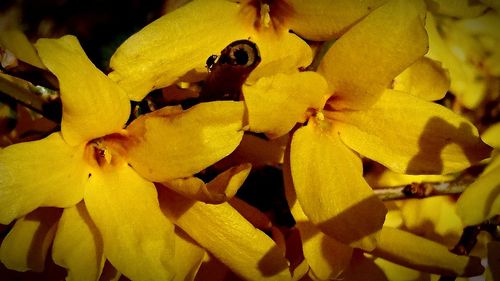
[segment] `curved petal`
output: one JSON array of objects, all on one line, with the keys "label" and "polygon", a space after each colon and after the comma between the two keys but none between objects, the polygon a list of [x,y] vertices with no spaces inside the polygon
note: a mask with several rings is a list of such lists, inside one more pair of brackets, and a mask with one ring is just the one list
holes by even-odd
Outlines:
[{"label": "curved petal", "polygon": [[55,236],[52,249],[52,258],[56,264],[67,269],[67,280],[79,280],[83,281],[90,280],[99,280],[102,271],[104,266],[105,259],[103,255],[103,243],[99,231],[91,219],[83,201],[75,206],[65,209],[60,219]]},{"label": "curved petal", "polygon": [[214,205],[193,201],[182,197],[167,189],[159,189],[159,198],[161,207],[165,214],[198,243],[230,268],[241,277],[247,280],[287,280],[291,279],[284,254],[268,236],[255,228],[227,203]]},{"label": "curved petal", "polygon": [[61,209],[51,208],[40,208],[17,220],[13,227],[2,242],[0,249],[0,260],[7,268],[19,271],[23,271],[32,270],[38,272],[43,271],[45,266],[45,259],[49,248],[52,242],[56,229],[58,220],[61,213]]},{"label": "curved petal", "polygon": [[244,107],[243,102],[220,101],[199,104],[182,113],[176,114],[169,114],[167,107],[165,115],[161,109],[151,114],[144,115],[133,121],[127,129],[129,133],[129,138],[124,144],[128,154],[129,162],[135,170],[148,180],[162,182],[176,178],[189,177],[223,158],[231,153],[239,144],[243,135],[243,127]]},{"label": "curved petal", "polygon": [[500,122],[499,122],[492,125],[486,130],[485,130],[481,136],[482,140],[486,143],[492,147],[499,149],[500,149]]},{"label": "curved petal", "polygon": [[292,139],[290,157],[291,172],[298,200],[308,218],[324,232],[339,241],[347,244],[360,241],[363,248],[369,250],[374,248],[376,241],[376,233],[382,226],[387,211],[382,202],[376,197],[371,189],[362,177],[361,160],[341,142],[335,131],[331,128],[325,128],[310,121],[308,125],[297,130],[294,134]]},{"label": "curved petal", "polygon": [[457,202],[456,211],[463,221],[464,225],[474,225],[479,224],[488,219],[496,215],[500,214],[500,181],[499,177],[500,173],[500,157],[496,157],[493,163],[490,164],[491,168],[483,174],[462,193]]},{"label": "curved petal", "polygon": [[88,168],[83,160],[83,146],[77,147],[70,147],[64,141],[60,133],[54,133],[46,138],[37,141],[15,144],[0,150],[0,207],[0,223],[8,224],[14,219],[30,212],[41,206],[68,207],[74,205],[83,198],[84,184],[88,176]]},{"label": "curved petal", "polygon": [[296,221],[296,226],[300,232],[304,257],[316,277],[321,280],[327,280],[338,279],[340,275],[349,265],[353,251],[353,248],[350,247],[337,241],[331,237],[326,235],[310,222],[300,206],[299,201],[294,201],[291,211]]},{"label": "curved petal", "polygon": [[374,103],[393,79],[407,67],[424,55],[427,50],[427,36],[424,28],[425,6],[422,1],[392,0],[375,10],[360,22],[354,26],[332,45],[323,58],[318,70],[328,81],[335,96],[334,107],[355,109],[364,108]]},{"label": "curved petal", "polygon": [[191,70],[196,68],[203,69],[207,58],[213,54],[217,54],[231,42],[240,39],[245,39],[249,37],[251,27],[245,27],[238,15],[239,5],[228,1],[211,1],[195,0],[165,15],[147,26],[126,40],[117,50],[110,60],[110,67],[114,70],[108,75],[127,91],[132,100],[142,100],[150,91],[170,85]]},{"label": "curved petal", "polygon": [[481,274],[484,270],[478,257],[458,256],[448,251],[447,247],[432,241],[404,231],[388,227],[383,227],[377,247],[373,252],[373,254],[395,263],[425,272],[450,276],[472,276]]},{"label": "curved petal", "polygon": [[194,280],[197,272],[202,262],[205,255],[205,250],[196,244],[185,232],[178,228],[175,228],[175,255],[173,263],[176,273],[174,281],[190,281]]},{"label": "curved petal", "polygon": [[381,98],[370,109],[359,111],[338,111],[327,115],[338,121],[337,125],[341,138],[349,147],[367,157],[376,161],[397,172],[411,174],[445,174],[462,170],[479,161],[489,156],[491,149],[479,139],[477,130],[469,121],[448,109],[435,103],[428,102],[407,94],[391,90],[387,90]]},{"label": "curved petal", "polygon": [[111,167],[104,171],[97,170],[93,172],[86,187],[84,200],[91,218],[101,233],[104,245],[104,254],[117,270],[132,280],[170,280],[173,276],[172,260],[174,256],[174,231],[173,226],[161,212],[159,208],[156,189],[153,184],[140,177],[135,171],[125,164],[123,166]]},{"label": "curved petal", "polygon": [[331,39],[340,37],[349,27],[361,19],[373,10],[388,0],[373,0],[355,1],[345,0],[341,1],[321,0],[315,0],[313,5],[310,1],[296,0],[290,1],[294,9],[294,14],[288,19],[288,23],[291,30],[303,37],[309,40],[318,41],[327,41]]},{"label": "curved petal", "polygon": [[425,57],[423,57],[410,66],[394,79],[393,84],[393,89],[396,90],[408,93],[421,98],[425,100],[432,101],[438,100],[443,98],[447,92],[450,86],[450,81],[448,71],[441,67],[441,63]]},{"label": "curved petal", "polygon": [[73,145],[112,133],[116,132],[123,127],[130,114],[130,103],[125,93],[112,81],[93,65],[84,52],[75,36],[67,35],[59,39],[41,39],[37,41],[36,47],[43,62],[51,72],[55,74],[59,81],[63,108],[62,125],[62,131],[65,141]]},{"label": "curved petal", "polygon": [[249,38],[257,44],[261,58],[261,62],[259,64],[250,74],[247,80],[248,83],[252,83],[262,77],[275,75],[277,73],[284,72],[284,73],[297,71],[300,67],[304,68],[311,64],[313,57],[313,53],[311,47],[302,39],[296,35],[288,32],[280,33],[276,33],[256,32]]},{"label": "curved petal", "polygon": [[245,180],[251,169],[251,164],[241,164],[241,165],[233,167],[216,176],[213,180],[206,184],[200,179],[196,177],[183,178],[170,180],[161,184],[188,198],[199,201],[212,204],[219,204],[228,200],[234,196]]},{"label": "curved petal", "polygon": [[276,138],[285,134],[290,131],[297,122],[305,122],[307,111],[310,108],[321,109],[326,101],[327,87],[326,82],[322,76],[314,72],[297,72],[289,75],[279,73],[269,77],[264,77],[260,79],[253,85],[244,85],[242,89],[246,105],[248,110],[249,126],[249,131],[260,132],[264,132],[268,136],[272,138]]},{"label": "curved petal", "polygon": [[15,27],[16,28],[9,28],[1,30],[0,39],[0,44],[3,48],[8,50],[12,52],[16,58],[22,61],[41,69],[45,69],[45,67],[41,61],[34,48],[34,47],[23,32],[19,28]]}]

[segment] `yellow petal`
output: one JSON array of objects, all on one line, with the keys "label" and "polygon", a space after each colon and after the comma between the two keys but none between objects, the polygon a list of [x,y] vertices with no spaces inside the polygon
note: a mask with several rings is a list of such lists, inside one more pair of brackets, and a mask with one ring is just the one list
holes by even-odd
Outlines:
[{"label": "yellow petal", "polygon": [[441,67],[441,63],[425,57],[418,60],[394,79],[393,84],[393,89],[411,94],[419,97],[425,100],[432,101],[442,99],[448,91],[450,85],[450,81],[447,71]]},{"label": "yellow petal", "polygon": [[477,130],[469,121],[448,109],[435,103],[428,102],[407,94],[387,89],[382,97],[370,109],[359,111],[338,111],[328,115],[329,117],[339,121],[337,125],[341,138],[348,146],[365,156],[376,161],[397,172],[411,174],[445,174],[462,170],[479,161],[489,156],[491,149],[478,138]]},{"label": "yellow petal", "polygon": [[227,202],[235,209],[248,221],[255,227],[261,230],[265,230],[269,231],[272,227],[272,223],[269,217],[264,213],[257,208],[253,206],[245,201],[237,197],[233,197]]},{"label": "yellow petal", "polygon": [[228,200],[234,196],[245,180],[251,169],[251,164],[241,164],[240,166],[236,166],[229,169],[220,174],[207,184],[204,183],[201,179],[194,177],[175,179],[164,182],[162,184],[182,195],[188,198],[199,201],[212,204],[219,204]]},{"label": "yellow petal", "polygon": [[338,279],[341,273],[346,269],[350,262],[353,250],[354,249],[337,241],[331,237],[326,235],[310,222],[304,213],[298,201],[294,200],[296,202],[292,202],[291,211],[296,222],[296,226],[299,230],[302,244],[303,255],[314,274],[319,280],[325,280]]},{"label": "yellow petal", "polygon": [[283,72],[287,73],[296,71],[301,67],[305,68],[312,62],[313,56],[312,50],[308,44],[302,39],[296,35],[288,32],[275,34],[276,33],[256,32],[250,38],[250,40],[256,43],[261,57],[261,61],[257,67],[253,70],[247,80],[248,83],[252,83],[262,77],[275,75],[276,73]]},{"label": "yellow petal", "polygon": [[462,0],[431,0],[427,1],[428,10],[436,14],[446,15],[446,16],[462,18],[463,17],[475,17],[481,15],[487,8],[487,6],[483,4],[476,1]]},{"label": "yellow petal", "polygon": [[389,280],[429,280],[426,273],[422,272],[406,267],[396,264],[381,258],[376,258],[372,260],[384,273],[388,281]]},{"label": "yellow petal", "polygon": [[444,41],[439,32],[436,25],[436,21],[434,17],[431,13],[427,13],[426,24],[426,28],[429,38],[429,51],[426,56],[434,60],[442,62],[443,67],[447,69],[449,72],[451,84],[450,85],[450,91],[459,98],[464,105],[469,108],[475,108],[484,96],[486,84],[483,79],[477,79],[477,69],[471,65],[463,62],[451,52],[451,47]]},{"label": "yellow petal", "polygon": [[196,244],[196,242],[189,237],[185,232],[178,228],[175,228],[175,255],[173,265],[175,269],[175,278],[172,280],[181,281],[185,281],[194,280],[194,279],[199,268],[205,255],[205,250]]},{"label": "yellow petal", "polygon": [[0,45],[5,49],[9,50],[14,54],[16,58],[22,61],[42,69],[45,69],[45,67],[41,61],[35,50],[33,46],[26,36],[20,29],[16,27],[17,28],[10,28],[2,30],[0,36]]},{"label": "yellow petal", "polygon": [[201,0],[193,1],[174,11],[165,15],[147,26],[126,40],[117,50],[111,59],[110,64],[113,71],[108,75],[126,90],[132,100],[142,100],[150,91],[170,85],[191,70],[196,68],[204,69],[207,58],[213,54],[219,54],[221,50],[233,41],[248,38],[249,34],[238,15],[239,5],[229,1],[218,1],[210,2]]},{"label": "yellow petal", "polygon": [[112,133],[116,132],[123,127],[130,114],[130,103],[125,93],[114,83],[92,64],[81,47],[76,37],[67,35],[59,39],[40,39],[36,44],[39,55],[46,66],[55,74],[59,81],[63,108],[62,125],[62,131],[65,141],[73,145]]},{"label": "yellow petal", "polygon": [[313,5],[309,1],[294,0],[290,1],[294,9],[294,14],[290,17],[288,22],[291,30],[303,37],[309,40],[318,41],[327,41],[334,38],[338,38],[342,34],[352,25],[356,22],[361,19],[373,10],[383,4],[387,0],[344,1],[316,0]]},{"label": "yellow petal", "polygon": [[242,89],[246,105],[247,105],[250,130],[256,132],[264,132],[268,137],[275,138],[285,134],[292,129],[297,122],[304,122],[306,117],[306,112],[308,108],[314,108],[318,109],[323,107],[325,100],[327,86],[326,82],[322,76],[313,72],[297,72],[289,75],[281,74],[277,74],[273,76],[260,78],[254,85],[244,85]]},{"label": "yellow petal", "polygon": [[486,143],[492,147],[496,148],[500,148],[500,122],[492,125],[485,131],[483,133],[481,136],[482,140]]},{"label": "yellow petal", "polygon": [[287,280],[291,278],[284,255],[274,242],[265,234],[255,228],[227,203],[215,205],[193,201],[182,197],[166,189],[159,189],[159,198],[162,209],[170,219],[198,243],[216,257],[238,275],[246,280]]},{"label": "yellow petal", "polygon": [[448,251],[447,247],[432,241],[404,231],[388,227],[384,227],[381,232],[380,238],[377,244],[377,248],[373,252],[375,255],[398,264],[422,271],[436,274],[445,275],[472,276],[481,274],[484,269],[481,265],[479,257],[459,256]]},{"label": "yellow petal", "polygon": [[112,167],[103,171],[98,170],[93,172],[86,187],[84,200],[91,218],[101,233],[104,245],[104,254],[117,270],[132,280],[170,280],[173,276],[172,260],[174,255],[174,231],[173,226],[161,212],[159,208],[156,189],[153,184],[143,179],[125,163],[124,166]]},{"label": "yellow petal", "polygon": [[332,45],[322,60],[318,70],[328,80],[331,90],[335,91],[336,99],[333,105],[337,108],[352,108],[357,109],[366,107],[375,102],[392,80],[397,75],[423,55],[427,50],[427,38],[424,26],[425,6],[421,1],[391,0],[371,13],[360,22],[353,27]]},{"label": "yellow petal", "polygon": [[65,209],[58,224],[52,250],[52,258],[56,264],[67,269],[68,273],[67,280],[98,280],[104,266],[105,259],[103,255],[103,243],[99,231],[91,219],[83,201],[81,201],[78,205]]},{"label": "yellow petal", "polygon": [[242,125],[244,113],[244,102],[220,101],[199,104],[180,114],[164,114],[159,110],[151,114],[144,115],[133,121],[127,129],[129,133],[130,138],[126,145],[130,163],[141,175],[149,180],[157,182],[163,182],[171,179],[191,176],[230,154],[239,144],[243,135]]},{"label": "yellow petal", "polygon": [[293,180],[298,199],[307,217],[324,232],[339,241],[347,244],[363,240],[363,247],[370,251],[375,245],[376,239],[372,234],[376,233],[382,226],[387,211],[382,203],[374,194],[362,177],[361,160],[341,142],[336,133],[320,127],[310,121],[307,126],[299,129],[294,133],[291,145],[290,161]]},{"label": "yellow petal", "polygon": [[83,198],[84,184],[88,176],[88,168],[83,160],[83,146],[70,148],[62,138],[60,133],[55,133],[42,140],[16,144],[0,150],[0,207],[0,223],[8,224],[14,219],[28,213],[41,206],[66,207],[74,205]]},{"label": "yellow petal", "polygon": [[456,210],[465,225],[474,225],[479,224],[488,219],[496,215],[500,214],[500,157],[496,157],[495,162],[489,165],[495,165],[495,167],[483,174],[462,193],[457,202]]},{"label": "yellow petal", "polygon": [[23,272],[29,270],[40,272],[44,270],[46,256],[56,230],[58,220],[61,213],[61,209],[51,208],[40,208],[17,220],[13,227],[4,239],[0,248],[0,260],[7,268]]}]

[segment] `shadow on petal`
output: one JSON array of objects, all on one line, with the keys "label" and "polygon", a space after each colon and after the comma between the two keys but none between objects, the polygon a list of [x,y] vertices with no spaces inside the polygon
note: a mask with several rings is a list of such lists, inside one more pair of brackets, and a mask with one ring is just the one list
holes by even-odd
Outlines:
[{"label": "shadow on petal", "polygon": [[[457,128],[442,118],[434,117],[427,122],[423,132],[420,137],[419,142],[419,151],[410,161],[407,168],[406,173],[411,174],[442,173],[446,173],[450,172],[467,168],[469,165],[474,164],[486,158],[490,155],[492,149],[480,141],[474,128],[469,123],[462,122]],[[452,171],[448,171],[444,166],[443,159],[447,157],[441,154],[446,153],[457,153],[456,145],[460,151],[461,148],[464,159],[457,159],[457,163],[453,163],[453,167]],[[446,147],[451,144],[455,145],[447,152]],[[465,161],[469,162],[467,164],[463,163]]]}]

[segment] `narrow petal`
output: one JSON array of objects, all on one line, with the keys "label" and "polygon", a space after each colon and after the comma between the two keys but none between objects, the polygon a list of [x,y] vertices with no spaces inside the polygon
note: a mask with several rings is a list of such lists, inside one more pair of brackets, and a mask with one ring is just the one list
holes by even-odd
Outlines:
[{"label": "narrow petal", "polygon": [[127,129],[129,133],[129,139],[125,144],[128,154],[130,164],[144,177],[151,181],[162,182],[175,178],[188,177],[200,171],[228,155],[237,147],[243,136],[243,128],[244,107],[243,102],[221,101],[199,104],[180,114],[164,114],[159,110],[151,114],[144,115],[132,122]]},{"label": "narrow petal", "polygon": [[247,280],[290,280],[290,275],[284,254],[268,236],[255,228],[227,203],[214,205],[193,201],[182,197],[166,189],[159,189],[159,196],[162,209],[168,217],[198,243],[225,264],[238,275]]},{"label": "narrow petal", "polygon": [[327,41],[334,38],[338,38],[342,34],[352,25],[368,14],[373,10],[383,4],[387,0],[376,0],[354,1],[344,0],[340,1],[320,0],[316,0],[312,6],[309,1],[294,0],[290,1],[294,9],[294,13],[288,22],[291,30],[303,37],[309,40],[320,41]]},{"label": "narrow petal", "polygon": [[382,226],[387,211],[382,203],[373,193],[371,189],[362,177],[361,162],[359,158],[342,143],[332,128],[323,128],[310,121],[308,125],[299,129],[294,133],[291,145],[290,159],[291,171],[298,200],[308,218],[324,232],[340,242],[347,244],[363,240],[363,247],[370,251],[375,246],[376,240],[375,234]]},{"label": "narrow petal", "polygon": [[11,28],[3,29],[0,35],[0,45],[5,49],[9,50],[14,54],[16,58],[31,65],[35,66],[41,69],[45,69],[45,67],[37,54],[34,47],[23,32],[19,28],[15,27],[16,28]]},{"label": "narrow petal", "polygon": [[306,112],[308,108],[314,108],[318,109],[322,108],[326,100],[327,88],[327,83],[321,75],[313,72],[297,72],[292,74],[278,74],[268,77],[264,77],[260,79],[253,85],[244,85],[242,89],[248,110],[249,124],[249,130],[255,132],[264,132],[268,136],[272,138],[276,138],[285,134],[290,131],[297,122],[304,122],[306,118]]},{"label": "narrow petal", "polygon": [[393,84],[393,89],[411,94],[425,100],[432,101],[438,100],[443,98],[449,89],[450,85],[450,81],[448,71],[441,67],[441,63],[425,57],[423,57],[410,66],[394,79]]},{"label": "narrow petal", "polygon": [[205,255],[205,250],[202,248],[183,231],[177,227],[175,230],[175,255],[173,264],[176,272],[175,278],[172,280],[179,281],[189,281],[194,279],[199,268]]},{"label": "narrow petal", "polygon": [[219,204],[228,200],[234,196],[243,183],[250,172],[251,168],[251,164],[241,164],[243,165],[233,167],[216,176],[213,180],[206,184],[201,179],[194,177],[175,179],[164,182],[162,184],[187,198],[211,204]]},{"label": "narrow petal", "polygon": [[208,1],[197,0],[189,3],[172,12],[165,15],[147,26],[126,40],[116,51],[110,61],[110,65],[113,71],[108,75],[126,90],[132,100],[141,100],[152,90],[168,86],[192,69],[204,69],[206,59],[213,54],[219,54],[221,50],[234,40],[249,38],[249,32],[238,17],[239,5],[229,1]]},{"label": "narrow petal", "polygon": [[5,206],[0,209],[0,223],[8,224],[14,219],[30,212],[41,206],[68,207],[74,205],[83,198],[84,184],[88,176],[88,168],[83,160],[83,146],[71,148],[65,143],[60,133],[55,133],[42,140],[16,144],[0,150],[0,206]]},{"label": "narrow petal", "polygon": [[130,104],[125,92],[95,67],[85,54],[76,37],[67,35],[59,39],[40,39],[36,44],[38,52],[44,64],[55,74],[59,81],[63,106],[62,131],[65,141],[72,145],[118,131],[123,127],[130,113]]},{"label": "narrow petal", "polygon": [[173,226],[161,212],[159,208],[156,189],[153,184],[143,179],[128,165],[117,167],[109,167],[109,170],[93,172],[85,191],[85,203],[92,219],[101,233],[104,245],[104,254],[117,270],[132,280],[170,280],[173,276],[172,260],[174,255],[174,231]]},{"label": "narrow petal", "polygon": [[354,249],[337,241],[331,237],[326,235],[310,222],[309,222],[298,201],[295,202],[291,209],[294,218],[297,222],[296,226],[300,232],[304,257],[309,265],[315,276],[322,280],[338,279],[340,275],[348,266],[350,262],[353,250]]},{"label": "narrow petal", "polygon": [[491,149],[479,139],[477,130],[469,121],[441,105],[429,102],[407,94],[391,90],[387,90],[381,98],[370,109],[359,111],[339,111],[328,115],[329,117],[339,121],[337,125],[341,138],[349,147],[367,157],[376,161],[397,172],[411,174],[445,174],[462,170],[479,161],[489,156]]},{"label": "narrow petal", "polygon": [[338,40],[332,46],[324,57],[318,70],[329,82],[331,89],[335,91],[336,98],[334,108],[352,108],[357,109],[367,107],[375,102],[392,80],[396,76],[419,58],[424,55],[427,50],[427,36],[424,28],[425,6],[422,1],[392,0],[375,10],[360,22],[354,26]]},{"label": "narrow petal", "polygon": [[13,227],[8,234],[3,240],[0,249],[0,260],[7,268],[19,271],[23,271],[32,270],[38,272],[43,271],[45,266],[45,259],[49,248],[52,242],[56,229],[58,220],[61,213],[61,209],[51,208],[40,208],[17,220]]},{"label": "narrow petal", "polygon": [[103,243],[99,231],[91,219],[83,201],[77,205],[66,209],[65,208],[58,225],[57,230],[52,249],[52,258],[56,264],[67,269],[67,280],[79,280],[83,281],[90,280],[98,280],[104,266],[105,259],[103,255]]},{"label": "narrow petal", "polygon": [[484,269],[481,265],[479,257],[459,256],[452,253],[445,246],[410,233],[390,227],[384,227],[381,232],[380,238],[376,248],[373,252],[375,255],[404,266],[426,272],[443,275],[473,276],[481,274]]},{"label": "narrow petal", "polygon": [[457,202],[456,210],[465,225],[474,225],[479,224],[492,217],[500,214],[500,157],[496,157],[493,163],[490,164],[491,168],[483,174],[462,193]]}]

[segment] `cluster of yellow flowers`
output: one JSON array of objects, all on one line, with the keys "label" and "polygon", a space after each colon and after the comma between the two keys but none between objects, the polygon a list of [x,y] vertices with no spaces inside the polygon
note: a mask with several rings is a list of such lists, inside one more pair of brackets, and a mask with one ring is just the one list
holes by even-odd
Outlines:
[{"label": "cluster of yellow flowers", "polygon": [[[6,268],[21,271],[46,271],[47,258],[68,271],[66,280],[118,280],[122,274],[131,280],[252,280],[430,280],[430,274],[450,276],[474,276],[484,273],[480,258],[449,253],[449,245],[424,233],[425,213],[415,210],[440,208],[449,213],[453,230],[477,224],[500,213],[499,185],[500,163],[498,156],[471,187],[464,192],[454,213],[455,204],[449,196],[394,203],[381,202],[363,175],[363,159],[372,159],[395,173],[447,175],[461,171],[491,156],[492,147],[499,148],[499,126],[491,130],[483,143],[475,126],[468,119],[437,103],[449,91],[468,101],[470,72],[457,69],[461,65],[436,28],[436,18],[459,11],[477,9],[464,23],[453,23],[472,32],[475,25],[466,21],[499,21],[498,8],[485,0],[480,8],[465,6],[468,1],[398,0],[336,1],[277,0],[273,1],[213,1],[193,0],[159,18],[126,40],[111,57],[109,75],[95,68],[74,36],[68,35],[58,39],[39,39],[35,45],[37,55],[25,61],[37,60],[57,77],[62,105],[61,129],[40,140],[10,145],[0,150],[0,224],[11,225],[0,246],[0,260]],[[243,39],[256,43],[261,61],[241,86],[242,99],[201,102],[187,109],[179,105],[166,106],[128,122],[131,111],[130,101],[141,101],[153,90],[162,89],[165,97],[173,91],[183,92],[179,84],[202,85],[207,76],[206,59],[224,49],[231,42]],[[235,195],[252,170],[266,164],[282,168],[285,194],[295,225],[287,229]],[[498,76],[497,53],[483,52],[491,73]],[[202,180],[201,173],[215,164],[219,173],[210,180]],[[322,49],[310,42],[328,42]],[[492,35],[492,40],[500,40],[496,29]],[[219,84],[231,83],[222,75]],[[457,3],[465,7],[446,10]],[[478,106],[479,98],[470,107]]]}]

